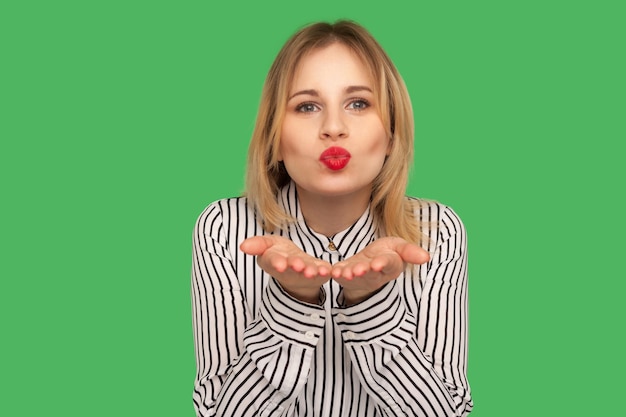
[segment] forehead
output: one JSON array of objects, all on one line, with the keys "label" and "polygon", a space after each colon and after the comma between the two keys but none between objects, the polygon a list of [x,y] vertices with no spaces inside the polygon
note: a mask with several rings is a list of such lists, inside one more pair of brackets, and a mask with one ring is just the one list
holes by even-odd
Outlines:
[{"label": "forehead", "polygon": [[350,85],[366,85],[373,89],[373,80],[368,63],[351,48],[339,42],[335,42],[326,46],[315,48],[303,55],[296,66],[293,76],[291,86],[291,91],[303,88],[329,88]]}]

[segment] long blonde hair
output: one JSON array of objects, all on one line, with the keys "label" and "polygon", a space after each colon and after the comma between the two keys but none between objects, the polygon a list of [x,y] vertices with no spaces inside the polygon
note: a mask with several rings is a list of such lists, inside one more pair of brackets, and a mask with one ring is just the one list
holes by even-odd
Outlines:
[{"label": "long blonde hair", "polygon": [[293,220],[277,203],[278,190],[290,181],[290,177],[277,156],[288,94],[300,59],[311,50],[324,47],[336,41],[348,47],[360,57],[368,68],[373,80],[377,81],[374,92],[381,111],[381,118],[391,140],[391,149],[380,173],[374,180],[371,201],[371,207],[384,235],[400,237],[413,242],[419,242],[421,237],[412,202],[405,197],[409,171],[413,158],[413,140],[414,132],[412,107],[405,84],[393,63],[383,49],[367,30],[354,22],[342,20],[335,23],[318,23],[307,26],[297,32],[287,41],[278,54],[265,80],[255,127],[249,147],[245,194],[260,216],[264,229],[270,232]]}]

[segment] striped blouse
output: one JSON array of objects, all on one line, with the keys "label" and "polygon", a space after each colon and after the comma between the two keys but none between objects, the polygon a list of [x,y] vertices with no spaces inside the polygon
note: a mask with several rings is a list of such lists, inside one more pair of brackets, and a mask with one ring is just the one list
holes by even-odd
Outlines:
[{"label": "striped blouse", "polygon": [[[194,385],[193,402],[198,416],[360,416],[462,416],[470,413],[472,402],[466,375],[467,351],[467,266],[465,229],[452,209],[438,203],[418,200],[416,212],[425,236],[423,247],[431,254],[428,264],[412,267],[369,299],[346,308],[342,304],[341,287],[332,280],[324,285],[320,305],[304,303],[289,296],[280,285],[257,265],[255,257],[240,252],[239,246],[244,239],[264,233],[245,197],[220,200],[210,205],[199,217],[193,233],[192,302],[197,372]],[[279,200],[283,208],[298,220],[277,233],[289,238],[305,252],[333,264],[357,253],[378,237],[376,223],[368,208],[353,226],[329,238],[309,229],[302,216],[293,182],[281,191]]]}]

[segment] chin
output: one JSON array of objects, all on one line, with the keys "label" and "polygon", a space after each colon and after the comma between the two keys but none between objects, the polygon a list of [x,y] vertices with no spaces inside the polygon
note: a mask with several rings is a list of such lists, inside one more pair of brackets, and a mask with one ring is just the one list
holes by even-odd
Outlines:
[{"label": "chin", "polygon": [[324,183],[310,186],[305,186],[301,188],[313,194],[328,197],[342,197],[366,194],[371,195],[372,185],[371,184],[346,184],[336,180],[335,181],[331,180]]}]

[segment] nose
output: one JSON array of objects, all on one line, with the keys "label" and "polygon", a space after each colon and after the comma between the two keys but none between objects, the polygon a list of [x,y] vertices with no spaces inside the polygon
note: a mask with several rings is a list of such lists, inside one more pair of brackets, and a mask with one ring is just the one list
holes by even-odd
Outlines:
[{"label": "nose", "polygon": [[337,140],[338,139],[348,137],[348,127],[345,119],[346,115],[340,110],[332,110],[327,108],[324,111],[320,132],[320,138],[325,139]]}]

